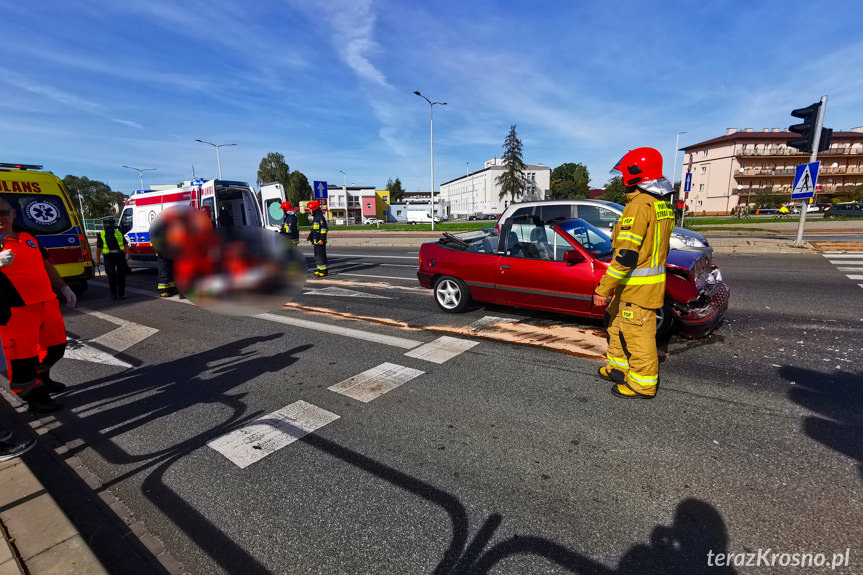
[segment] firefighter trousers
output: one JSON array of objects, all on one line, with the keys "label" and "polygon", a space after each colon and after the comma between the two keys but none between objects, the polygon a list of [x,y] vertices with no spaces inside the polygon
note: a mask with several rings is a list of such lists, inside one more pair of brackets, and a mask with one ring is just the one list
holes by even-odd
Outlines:
[{"label": "firefighter trousers", "polygon": [[157,290],[159,291],[175,289],[174,275],[173,270],[173,260],[161,256],[157,256]]},{"label": "firefighter trousers", "polygon": [[[641,307],[629,302],[621,302],[618,296],[614,297],[606,312],[608,347],[606,357],[608,370],[618,370],[625,375],[624,386],[632,392],[643,395],[655,395],[659,379],[659,366],[656,342],[656,310]],[[633,395],[625,390],[621,389],[624,394]]]},{"label": "firefighter trousers", "polygon": [[314,253],[316,264],[316,274],[321,275],[328,275],[328,269],[326,249],[326,245],[324,244],[314,243]]}]

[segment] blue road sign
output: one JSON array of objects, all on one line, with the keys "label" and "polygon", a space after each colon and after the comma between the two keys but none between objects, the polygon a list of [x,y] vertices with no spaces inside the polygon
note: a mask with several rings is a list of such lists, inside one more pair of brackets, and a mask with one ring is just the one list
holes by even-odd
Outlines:
[{"label": "blue road sign", "polygon": [[328,189],[327,182],[323,181],[314,181],[313,189],[314,191],[314,197],[319,200],[328,198]]},{"label": "blue road sign", "polygon": [[814,197],[820,162],[814,162],[797,166],[796,171],[791,200],[801,199],[805,199]]},{"label": "blue road sign", "polygon": [[685,182],[684,191],[687,192],[691,191],[692,176],[692,172],[687,172],[686,176],[685,177]]}]

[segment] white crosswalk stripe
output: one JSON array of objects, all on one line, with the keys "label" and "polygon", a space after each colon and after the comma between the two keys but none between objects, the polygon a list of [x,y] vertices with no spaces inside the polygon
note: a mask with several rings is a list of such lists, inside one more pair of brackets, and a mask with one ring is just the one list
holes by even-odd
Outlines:
[{"label": "white crosswalk stripe", "polygon": [[416,358],[435,363],[441,364],[457,356],[478,344],[477,342],[447,336],[443,336],[431,342],[411,350],[405,354],[406,356]]},{"label": "white crosswalk stripe", "polygon": [[240,468],[245,468],[318,429],[340,418],[338,415],[303,401],[297,401],[228,434],[208,442],[208,446],[219,452]]},{"label": "white crosswalk stripe", "polygon": [[[76,307],[77,311],[100,319],[119,326],[115,329],[87,342],[83,342],[69,338],[67,342],[67,349],[64,355],[65,358],[130,368],[131,364],[113,356],[128,349],[159,331],[158,329],[127,321],[117,317],[83,307]],[[103,350],[110,350],[110,353]]]},{"label": "white crosswalk stripe", "polygon": [[387,362],[336,384],[327,389],[366,403],[425,373],[422,371]]},{"label": "white crosswalk stripe", "polygon": [[[829,251],[822,254],[827,259],[829,263],[837,266],[837,270],[841,272],[846,272],[845,276],[854,281],[858,281],[863,280],[863,274],[853,273],[854,272],[863,272],[863,267],[844,267],[847,266],[863,266],[863,252],[843,252]],[[863,284],[857,284],[862,288]],[[847,272],[852,272],[850,275]]]}]

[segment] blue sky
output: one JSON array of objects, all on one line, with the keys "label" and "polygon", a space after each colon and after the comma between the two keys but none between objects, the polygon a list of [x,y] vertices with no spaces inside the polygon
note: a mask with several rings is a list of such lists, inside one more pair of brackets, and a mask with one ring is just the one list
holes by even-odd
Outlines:
[{"label": "blue sky", "polygon": [[610,178],[608,170],[626,150],[645,145],[660,149],[670,174],[677,132],[682,146],[722,135],[726,128],[787,128],[791,111],[829,95],[825,124],[837,130],[863,125],[863,2],[704,2],[516,1],[424,2],[369,0],[251,0],[242,3],[217,0],[77,0],[73,2],[0,0],[0,126],[0,161],[41,164],[58,175],[72,174],[101,180],[126,193],[139,187],[138,174],[121,165],[158,169],[145,174],[145,184],[178,182],[185,177],[217,177],[216,150],[193,140],[238,144],[221,151],[223,178],[255,182],[259,159],[274,150],[310,179],[342,185],[344,170],[348,184],[384,187],[388,178],[400,177],[407,191],[429,189],[429,105],[412,91],[449,104],[435,109],[435,187],[501,154],[503,141],[513,123],[524,144],[524,161],[554,167],[567,161],[584,163],[598,188]]}]

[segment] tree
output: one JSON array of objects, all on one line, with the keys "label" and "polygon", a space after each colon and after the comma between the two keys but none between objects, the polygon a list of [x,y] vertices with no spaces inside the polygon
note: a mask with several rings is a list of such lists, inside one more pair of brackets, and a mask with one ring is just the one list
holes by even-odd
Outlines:
[{"label": "tree", "polygon": [[262,184],[273,183],[281,183],[286,191],[289,186],[289,179],[290,171],[283,155],[279,153],[270,152],[261,160],[257,174],[257,181],[259,189]]},{"label": "tree", "polygon": [[397,176],[395,180],[389,178],[386,188],[389,194],[389,199],[390,203],[395,203],[400,202],[404,197],[405,191],[400,180]]},{"label": "tree", "polygon": [[286,199],[297,207],[301,201],[307,201],[313,199],[313,190],[306,176],[301,171],[295,171],[290,173],[288,180],[288,186],[285,187]]},{"label": "tree", "polygon": [[123,205],[125,197],[122,193],[112,191],[108,185],[100,181],[90,179],[86,177],[80,177],[67,174],[63,179],[63,183],[70,192],[76,205],[84,204],[82,218],[91,219],[100,218],[108,216],[116,216]]},{"label": "tree", "polygon": [[588,169],[583,165],[579,163],[563,163],[552,171],[551,176],[550,197],[553,199],[571,199],[588,198],[590,192],[589,181],[590,179]]},{"label": "tree", "polygon": [[607,183],[604,189],[605,191],[601,199],[621,204],[626,204],[627,202],[626,193],[628,192],[627,188],[623,183],[621,176],[616,176]]},{"label": "tree", "polygon": [[851,193],[851,200],[855,202],[859,202],[863,201],[863,183],[854,189]]},{"label": "tree", "polygon": [[503,146],[505,151],[502,158],[505,171],[495,179],[500,188],[499,198],[502,199],[508,195],[514,200],[523,193],[525,186],[524,176],[525,164],[522,158],[522,143],[516,134],[516,125],[512,125],[508,135]]}]

